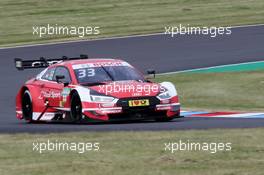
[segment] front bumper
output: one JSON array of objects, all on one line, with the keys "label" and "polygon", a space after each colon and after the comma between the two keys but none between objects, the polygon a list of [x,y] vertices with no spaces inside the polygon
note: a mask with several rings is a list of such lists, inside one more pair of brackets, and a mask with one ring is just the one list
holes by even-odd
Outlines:
[{"label": "front bumper", "polygon": [[106,121],[121,120],[137,120],[154,119],[164,117],[172,118],[177,117],[179,117],[180,113],[180,103],[171,103],[169,104],[160,104],[141,107],[135,107],[119,106],[115,107],[99,108],[84,108],[83,110],[83,114],[87,117],[91,119],[98,120]]}]

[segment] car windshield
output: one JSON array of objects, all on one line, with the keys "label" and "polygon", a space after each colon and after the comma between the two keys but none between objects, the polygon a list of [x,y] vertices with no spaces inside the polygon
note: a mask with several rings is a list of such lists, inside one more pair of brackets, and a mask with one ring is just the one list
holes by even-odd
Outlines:
[{"label": "car windshield", "polygon": [[144,77],[137,70],[131,66],[100,66],[96,67],[87,67],[74,69],[75,74],[79,84],[93,84],[105,82],[110,81],[118,81],[129,80],[144,81]]}]

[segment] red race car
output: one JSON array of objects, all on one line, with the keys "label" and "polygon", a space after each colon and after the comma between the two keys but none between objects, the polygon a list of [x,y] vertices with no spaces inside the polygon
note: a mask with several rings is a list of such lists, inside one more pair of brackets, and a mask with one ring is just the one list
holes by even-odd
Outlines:
[{"label": "red race car", "polygon": [[[29,80],[22,86],[17,95],[16,100],[16,117],[19,119],[24,119],[30,122],[39,121],[65,121],[69,122],[94,121],[134,120],[148,120],[167,121],[180,116],[180,104],[175,86],[169,82],[156,83],[152,82],[136,69],[128,63],[122,60],[116,59],[91,59],[82,54],[79,58],[73,58],[63,57],[59,59],[46,59],[42,57],[38,60],[23,60],[15,57],[15,65],[18,70],[37,68],[46,68],[35,77]],[[156,75],[154,70],[150,70],[148,74]]]}]

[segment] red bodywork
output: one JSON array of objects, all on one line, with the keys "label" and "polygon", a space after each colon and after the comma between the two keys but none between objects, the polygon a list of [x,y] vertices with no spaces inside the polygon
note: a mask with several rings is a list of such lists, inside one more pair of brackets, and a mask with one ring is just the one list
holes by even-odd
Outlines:
[{"label": "red bodywork", "polygon": [[[172,94],[169,98],[164,99],[160,99],[157,97],[164,86],[161,84],[150,82],[139,82],[134,80],[118,81],[109,81],[102,85],[86,86],[79,85],[74,69],[74,65],[85,65],[87,64],[96,66],[100,65],[109,66],[115,66],[122,63],[129,64],[121,60],[111,59],[87,59],[85,60],[77,60],[61,62],[50,66],[37,76],[31,79],[24,84],[19,91],[16,98],[16,117],[23,120],[22,99],[23,94],[26,90],[30,93],[32,102],[33,109],[32,121],[39,121],[67,120],[71,110],[71,96],[73,92],[77,92],[80,96],[82,107],[83,119],[91,119],[105,121],[111,120],[134,119],[141,119],[158,118],[162,116],[168,118],[175,117],[180,115],[180,105],[176,89],[169,89],[173,86],[169,83],[163,83],[170,86],[164,88]],[[72,81],[68,84],[59,83],[53,80],[48,80],[42,78],[45,73],[53,68],[56,72],[57,67],[63,67],[67,69],[71,80]],[[92,91],[95,92],[106,97],[110,97],[111,102],[96,102],[91,100]],[[143,89],[142,86],[148,90],[137,92],[133,91],[137,88]],[[127,87],[127,90],[113,89],[117,87]]]}]

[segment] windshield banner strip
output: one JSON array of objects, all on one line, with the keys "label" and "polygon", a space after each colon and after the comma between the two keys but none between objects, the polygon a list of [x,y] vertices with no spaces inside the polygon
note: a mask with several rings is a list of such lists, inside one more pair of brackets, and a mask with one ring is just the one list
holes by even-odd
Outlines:
[{"label": "windshield banner strip", "polygon": [[74,70],[75,69],[89,68],[96,67],[103,67],[101,66],[105,67],[120,66],[130,66],[131,68],[131,65],[125,62],[121,62],[119,61],[117,62],[103,62],[91,63],[81,64],[77,64],[72,66]]}]

